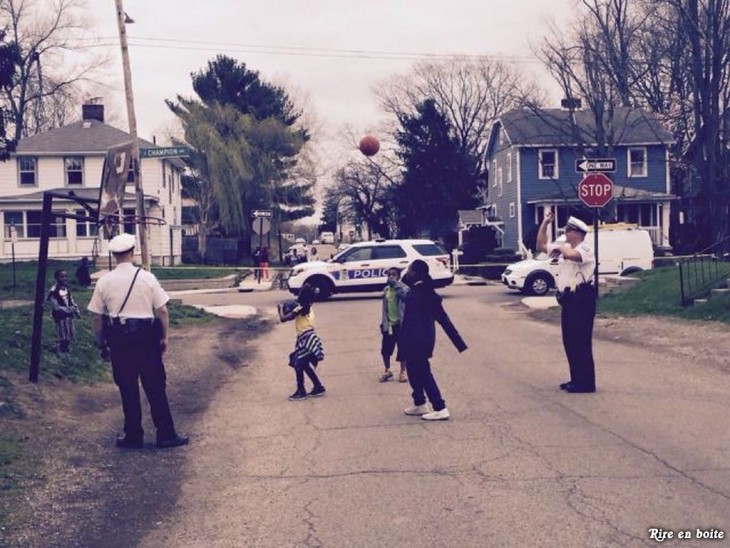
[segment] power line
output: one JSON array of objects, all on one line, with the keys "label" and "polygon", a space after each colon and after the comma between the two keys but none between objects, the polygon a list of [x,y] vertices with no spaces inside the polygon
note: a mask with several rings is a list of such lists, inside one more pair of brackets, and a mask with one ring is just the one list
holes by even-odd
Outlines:
[{"label": "power line", "polygon": [[[457,53],[443,54],[427,52],[414,52],[358,49],[346,49],[315,47],[267,45],[197,40],[186,40],[142,37],[129,37],[129,45],[137,48],[170,49],[189,51],[219,51],[223,49],[234,52],[305,57],[372,59],[377,60],[447,60],[456,57],[477,61],[486,59],[506,61],[517,63],[532,63],[539,62],[536,58],[524,56],[491,55],[483,54],[461,54]],[[99,37],[102,41],[89,45],[93,47],[116,47],[116,39],[112,37]]]}]

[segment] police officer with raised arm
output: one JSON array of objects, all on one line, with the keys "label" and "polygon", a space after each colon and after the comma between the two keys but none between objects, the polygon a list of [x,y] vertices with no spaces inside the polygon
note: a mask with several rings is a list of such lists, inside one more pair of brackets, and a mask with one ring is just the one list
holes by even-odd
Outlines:
[{"label": "police officer with raised arm", "polygon": [[596,293],[592,283],[596,261],[593,251],[584,241],[588,228],[586,223],[571,215],[565,226],[565,241],[548,242],[547,229],[554,219],[552,212],[547,212],[539,228],[537,238],[537,249],[547,253],[553,259],[558,258],[557,287],[558,291],[556,296],[561,306],[561,323],[563,343],[569,364],[570,380],[560,385],[561,389],[571,393],[591,393],[596,391],[595,370],[592,348],[592,334],[596,308]]},{"label": "police officer with raised arm", "polygon": [[124,448],[142,448],[144,439],[141,415],[141,406],[139,384],[140,379],[150,405],[151,416],[156,429],[156,446],[162,448],[175,447],[188,444],[189,439],[176,433],[166,394],[166,376],[162,356],[168,346],[168,311],[166,305],[169,298],[154,275],[133,264],[135,237],[129,234],[120,234],[110,241],[109,248],[117,264],[116,268],[98,280],[88,307],[93,314],[93,327],[102,357],[111,359],[114,380],[120,391],[124,416],[124,435],[117,438],[116,446]]}]

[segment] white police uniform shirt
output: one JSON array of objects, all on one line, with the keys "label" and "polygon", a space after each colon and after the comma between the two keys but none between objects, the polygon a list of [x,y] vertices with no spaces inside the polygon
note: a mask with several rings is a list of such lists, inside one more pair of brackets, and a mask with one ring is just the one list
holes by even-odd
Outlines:
[{"label": "white police uniform shirt", "polygon": [[564,242],[554,242],[547,245],[547,253],[552,257],[559,254],[557,278],[556,284],[559,291],[564,292],[569,288],[572,292],[579,284],[592,282],[595,264],[595,257],[592,249],[583,241],[574,248],[580,254],[582,259],[580,262],[567,259],[558,251],[564,245],[568,245]]},{"label": "white police uniform shirt", "polygon": [[143,269],[140,270],[130,295],[120,315],[119,312],[137,271],[138,267],[130,263],[120,263],[115,269],[103,276],[97,281],[94,292],[87,308],[94,313],[114,317],[143,319],[148,318],[154,318],[154,310],[166,304],[170,299],[153,274]]}]

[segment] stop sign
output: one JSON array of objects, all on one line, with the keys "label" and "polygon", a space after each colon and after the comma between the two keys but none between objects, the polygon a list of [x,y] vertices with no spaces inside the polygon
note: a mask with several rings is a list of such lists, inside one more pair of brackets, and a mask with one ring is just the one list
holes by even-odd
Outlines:
[{"label": "stop sign", "polygon": [[577,190],[579,199],[588,207],[603,207],[612,199],[613,183],[607,176],[602,173],[592,173],[585,176],[578,184]]}]

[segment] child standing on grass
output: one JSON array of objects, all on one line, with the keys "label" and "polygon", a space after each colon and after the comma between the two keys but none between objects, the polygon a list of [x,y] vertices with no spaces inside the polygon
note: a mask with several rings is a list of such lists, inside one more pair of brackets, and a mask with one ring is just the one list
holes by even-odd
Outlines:
[{"label": "child standing on grass", "polygon": [[[384,366],[384,373],[379,377],[380,382],[388,382],[394,377],[390,369],[390,361],[396,347],[405,305],[405,298],[408,288],[404,283],[400,282],[400,272],[398,268],[392,267],[386,271],[387,283],[382,296],[382,317],[380,327],[382,336],[381,349],[381,354]],[[399,382],[408,382],[404,363],[401,358],[400,348],[396,354],[396,361],[400,362]]]},{"label": "child standing on grass", "polygon": [[[315,372],[316,365],[325,358],[322,342],[315,330],[315,317],[312,305],[316,294],[313,288],[305,283],[299,291],[296,301],[285,301],[279,305],[278,309],[280,321],[284,322],[293,320],[296,332],[296,339],[294,351],[289,355],[289,365],[295,369],[297,387],[295,392],[288,399],[294,401],[304,400],[308,397],[316,397],[324,395],[326,390]],[[308,394],[305,389],[304,380],[305,373],[313,383],[313,389]]]},{"label": "child standing on grass", "polygon": [[63,353],[68,353],[70,350],[70,342],[75,339],[74,326],[73,321],[74,317],[80,317],[79,309],[72,296],[68,284],[68,276],[65,270],[59,269],[54,272],[54,278],[56,281],[48,292],[47,299],[50,303],[52,308],[51,313],[55,323],[58,346],[58,350]]}]

